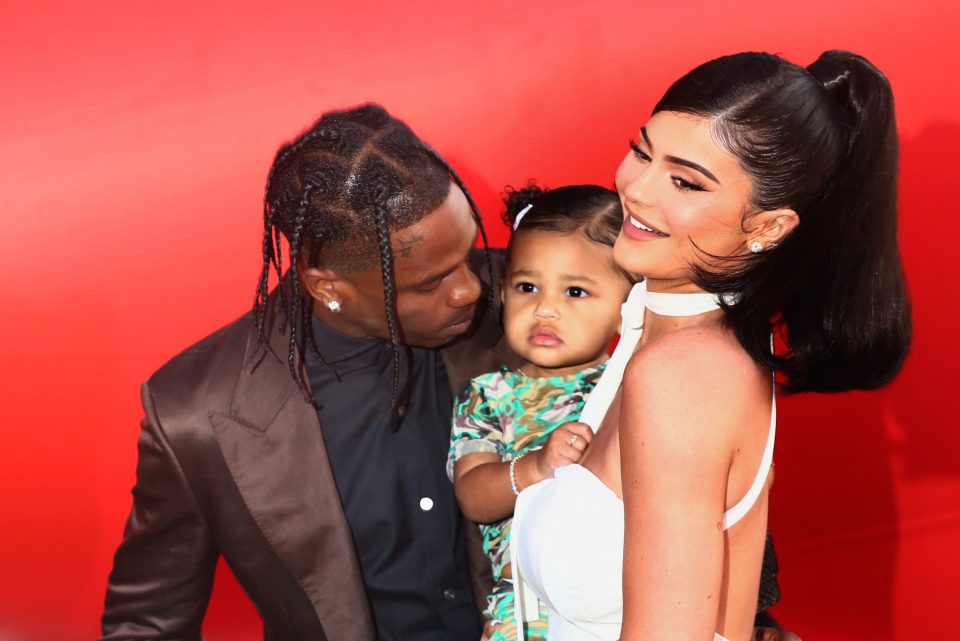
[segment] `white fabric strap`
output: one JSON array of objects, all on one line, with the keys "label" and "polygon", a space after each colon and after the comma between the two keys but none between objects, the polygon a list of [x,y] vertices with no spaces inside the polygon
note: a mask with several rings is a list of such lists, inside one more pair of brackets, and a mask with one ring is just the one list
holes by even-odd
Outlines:
[{"label": "white fabric strap", "polygon": [[514,589],[514,616],[516,623],[516,641],[525,641],[525,634],[523,628],[523,623],[528,623],[539,619],[539,602],[537,596],[528,583],[521,579],[515,541],[510,540],[510,554],[511,568],[514,578],[512,582]]},{"label": "white fabric strap", "polygon": [[753,506],[764,488],[773,460],[776,431],[776,393],[774,388],[768,437],[762,457],[758,472],[751,486],[742,499],[725,513],[723,517],[723,531],[731,528],[745,516]]},{"label": "white fabric strap", "polygon": [[642,334],[645,300],[647,296],[645,281],[634,285],[629,294],[627,301],[622,304],[621,309],[622,320],[619,341],[602,374],[595,387],[589,395],[580,416],[580,421],[586,424],[596,433],[600,426],[612,401],[620,387],[625,368]]},{"label": "white fabric strap", "polygon": [[[771,414],[768,437],[762,457],[759,469],[750,488],[742,499],[725,513],[723,519],[723,531],[731,528],[745,516],[753,506],[763,489],[772,466],[776,433],[776,373],[771,375],[772,383],[772,399]],[[774,337],[772,332],[770,338],[770,350],[771,354],[775,353]]]},{"label": "white fabric strap", "polygon": [[718,296],[710,293],[673,293],[647,292],[646,281],[634,285],[626,301],[621,307],[622,322],[619,341],[599,381],[589,396],[581,413],[580,421],[588,425],[596,433],[621,385],[624,371],[642,335],[645,309],[662,316],[680,317],[697,315],[718,309],[720,305]]}]

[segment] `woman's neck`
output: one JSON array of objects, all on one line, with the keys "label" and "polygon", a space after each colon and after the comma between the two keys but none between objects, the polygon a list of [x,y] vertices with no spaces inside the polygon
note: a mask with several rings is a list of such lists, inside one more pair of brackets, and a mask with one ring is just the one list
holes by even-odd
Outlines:
[{"label": "woman's neck", "polygon": [[689,327],[702,326],[715,326],[722,322],[723,313],[719,307],[713,307],[709,304],[714,300],[714,296],[706,292],[687,279],[647,279],[646,283],[649,300],[647,307],[644,311],[644,329],[640,345],[670,332]]},{"label": "woman's neck", "polygon": [[644,331],[640,341],[641,345],[670,332],[690,327],[703,326],[716,326],[722,323],[722,311],[718,309],[706,312],[693,316],[674,317],[668,316],[662,316],[647,309],[644,314]]}]

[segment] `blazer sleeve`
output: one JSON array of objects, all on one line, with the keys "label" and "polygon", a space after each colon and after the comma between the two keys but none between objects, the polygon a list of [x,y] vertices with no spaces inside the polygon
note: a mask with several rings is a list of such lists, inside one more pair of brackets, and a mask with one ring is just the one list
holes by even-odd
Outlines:
[{"label": "blazer sleeve", "polygon": [[159,422],[147,384],[141,390],[145,413],[138,445],[138,458],[132,507],[109,579],[102,622],[103,640],[140,639],[162,639],[170,641],[200,641],[201,626],[211,593],[218,554],[196,499]]}]

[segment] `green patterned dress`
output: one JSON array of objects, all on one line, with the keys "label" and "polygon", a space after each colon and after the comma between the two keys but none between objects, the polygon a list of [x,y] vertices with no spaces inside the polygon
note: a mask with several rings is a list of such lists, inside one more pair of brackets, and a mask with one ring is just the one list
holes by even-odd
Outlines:
[{"label": "green patterned dress", "polygon": [[[527,452],[541,448],[547,442],[549,434],[559,426],[578,419],[587,396],[597,384],[604,364],[564,376],[530,377],[505,367],[472,379],[455,401],[452,434],[447,466],[448,475],[452,481],[455,462],[464,456],[479,452],[496,454],[505,463]],[[482,534],[484,550],[491,562],[495,584],[493,591],[487,598],[488,606],[484,613],[490,620],[499,620],[503,624],[496,628],[490,641],[513,641],[516,637],[514,617],[514,597],[510,580],[503,577],[503,569],[509,562],[509,535],[512,518],[479,526]],[[526,639],[546,639],[546,609],[541,605],[540,619],[525,625]]]}]

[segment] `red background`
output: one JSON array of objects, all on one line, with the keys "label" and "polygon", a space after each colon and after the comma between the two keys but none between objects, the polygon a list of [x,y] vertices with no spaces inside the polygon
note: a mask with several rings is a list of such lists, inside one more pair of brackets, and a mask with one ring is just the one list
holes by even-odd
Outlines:
[{"label": "red background", "polygon": [[[474,191],[498,245],[503,243],[497,192],[534,176],[552,186],[578,181],[609,184],[627,145],[668,83],[708,57],[751,48],[775,51],[805,65],[828,47],[863,52],[888,74],[897,96],[902,148],[900,228],[904,258],[915,309],[915,346],[901,377],[883,392],[784,399],[771,525],[778,543],[784,599],[774,612],[808,639],[918,639],[955,630],[960,563],[960,437],[953,369],[959,358],[952,321],[956,314],[957,152],[960,148],[958,3],[842,1],[677,0],[658,3],[488,0],[470,9],[438,0],[372,3],[161,2],[31,3],[0,7],[0,193],[2,197],[2,339],[0,354],[0,638],[63,639],[95,638],[108,569],[130,504],[138,429],[138,385],[167,358],[249,308],[258,271],[261,192],[272,153],[324,110],[374,99],[387,106],[448,157]],[[257,616],[227,572],[221,572],[205,630],[211,640],[259,639]]]}]

